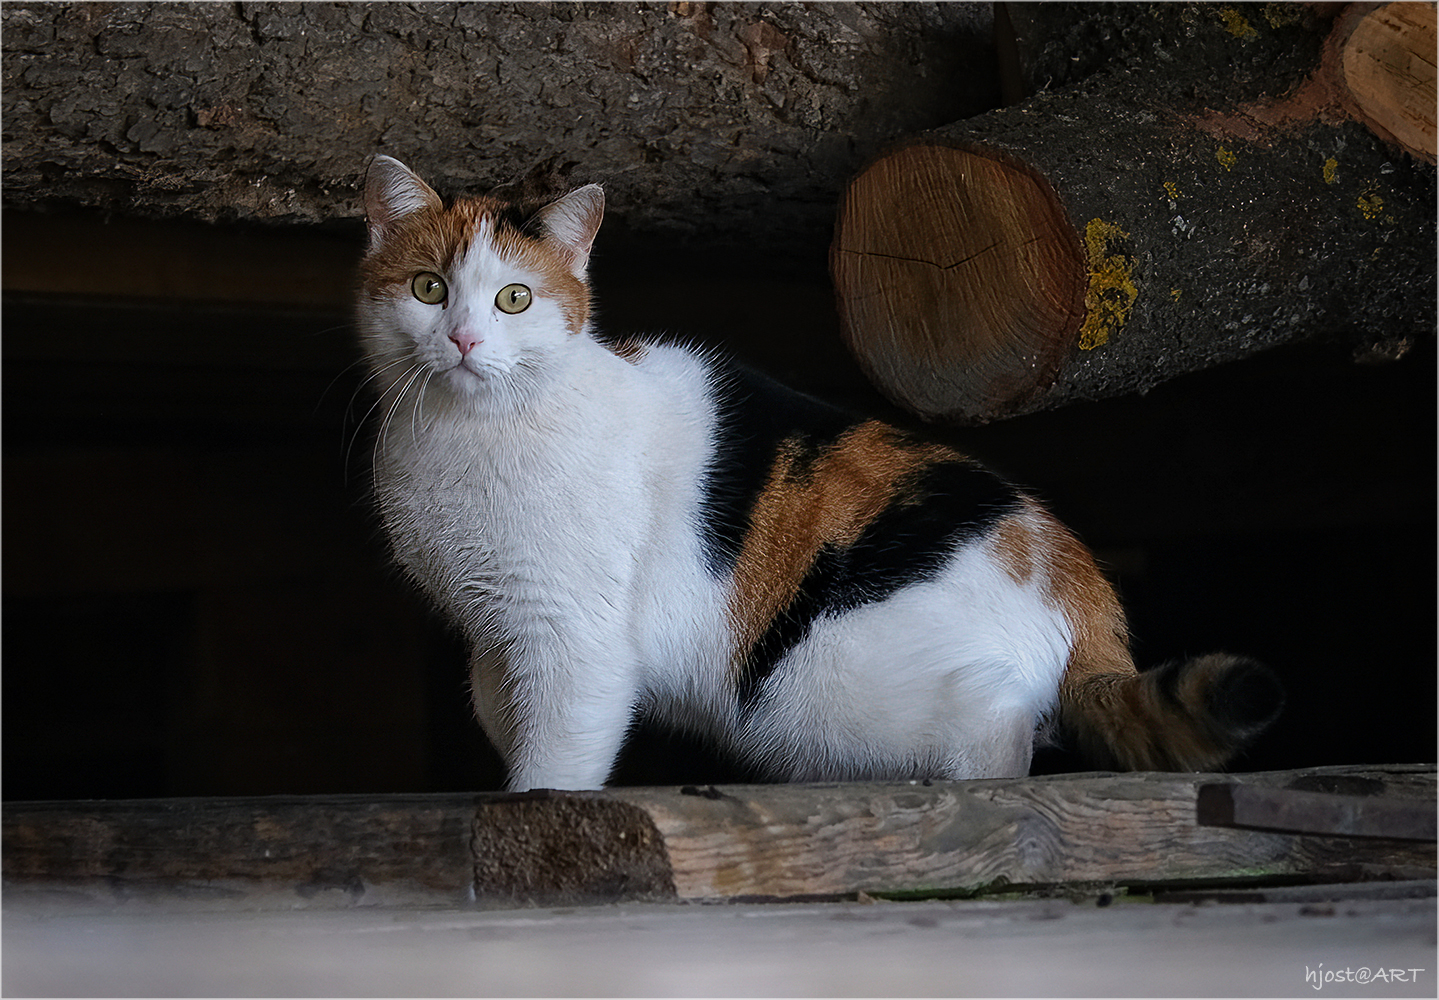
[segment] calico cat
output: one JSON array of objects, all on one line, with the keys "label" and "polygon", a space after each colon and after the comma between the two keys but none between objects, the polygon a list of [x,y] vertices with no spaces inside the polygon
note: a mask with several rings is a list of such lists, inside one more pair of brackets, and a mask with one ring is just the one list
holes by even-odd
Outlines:
[{"label": "calico cat", "polygon": [[608,344],[594,331],[586,267],[605,201],[594,184],[530,211],[486,196],[447,203],[397,159],[375,156],[364,183],[369,242],[362,264],[357,324],[384,414],[375,449],[375,497],[397,561],[469,640],[475,715],[508,764],[510,789],[602,787],[639,715],[700,735],[771,781],[1024,776],[1036,741],[1055,735],[1102,768],[1195,770],[1219,766],[1275,718],[1283,695],[1267,667],[1221,653],[1136,673],[1118,600],[1086,549],[1030,496],[955,450],[833,408],[701,350],[640,339]]}]

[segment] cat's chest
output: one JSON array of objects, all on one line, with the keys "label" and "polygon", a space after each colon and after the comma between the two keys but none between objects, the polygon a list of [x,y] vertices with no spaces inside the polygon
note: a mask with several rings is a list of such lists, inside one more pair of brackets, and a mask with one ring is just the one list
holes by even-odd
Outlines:
[{"label": "cat's chest", "polygon": [[620,452],[588,450],[575,443],[559,448],[539,442],[508,441],[503,445],[443,442],[416,445],[390,458],[378,472],[377,484],[387,528],[400,561],[438,591],[479,587],[495,593],[555,581],[575,581],[622,563],[638,541],[650,502],[642,486],[645,474]]}]

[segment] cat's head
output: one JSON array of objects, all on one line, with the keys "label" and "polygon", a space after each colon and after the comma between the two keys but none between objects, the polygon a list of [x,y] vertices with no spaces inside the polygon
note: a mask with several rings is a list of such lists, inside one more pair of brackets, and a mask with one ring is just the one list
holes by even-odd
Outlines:
[{"label": "cat's head", "polygon": [[569,338],[586,334],[591,305],[586,269],[591,246],[603,214],[604,198],[599,185],[589,185],[531,211],[490,197],[460,198],[447,206],[431,188],[397,159],[377,154],[366,172],[365,203],[369,242],[360,270],[361,289],[358,316],[362,341],[383,388],[415,375],[428,389],[458,400],[482,400],[540,375]]}]

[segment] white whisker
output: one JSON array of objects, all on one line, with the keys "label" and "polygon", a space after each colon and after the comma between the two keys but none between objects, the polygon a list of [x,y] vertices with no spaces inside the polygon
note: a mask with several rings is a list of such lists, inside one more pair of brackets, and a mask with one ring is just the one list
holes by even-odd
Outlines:
[{"label": "white whisker", "polygon": [[372,462],[372,472],[379,464],[379,460],[395,413],[404,397],[415,383],[428,368],[423,364],[416,364],[405,373],[409,376],[405,384],[396,395],[394,400],[386,412],[376,437]]},{"label": "white whisker", "polygon": [[[437,372],[431,364],[427,368],[424,381],[420,385],[415,406],[412,412],[412,439],[419,440],[420,434],[415,424],[416,416],[423,408],[426,389]],[[428,431],[431,423],[426,423],[422,429]]]},{"label": "white whisker", "polygon": [[[403,372],[388,386],[380,391],[375,400],[358,422],[345,453],[344,467],[346,471],[346,479],[348,483],[348,471],[354,446],[363,430],[365,424],[373,412],[383,404],[385,397],[399,380],[405,376]],[[385,366],[374,374],[377,375],[403,362],[403,359]],[[420,365],[416,364],[411,371],[420,369]],[[399,396],[394,400],[397,406]],[[380,439],[377,435],[377,447]],[[389,412],[394,412],[392,406]]]}]

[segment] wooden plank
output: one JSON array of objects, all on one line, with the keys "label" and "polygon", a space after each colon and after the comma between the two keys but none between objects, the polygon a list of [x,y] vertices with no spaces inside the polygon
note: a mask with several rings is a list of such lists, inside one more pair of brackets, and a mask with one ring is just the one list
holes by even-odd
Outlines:
[{"label": "wooden plank", "polygon": [[970,893],[1067,884],[1168,885],[1361,880],[1367,878],[1433,878],[1436,861],[1432,844],[1207,826],[1197,820],[1198,789],[1221,782],[1248,788],[1358,787],[1383,800],[1434,804],[1435,774],[1433,765],[1326,769],[1244,775],[1085,774],[998,781],[640,788],[516,795],[279,798],[80,803],[12,803],[3,810],[6,891],[71,891],[106,900],[142,894],[219,895],[231,905],[348,906],[421,898],[499,905],[597,902],[624,899],[726,899]]},{"label": "wooden plank", "polygon": [[1288,789],[1271,789],[1228,784],[1202,785],[1198,790],[1197,811],[1199,824],[1354,837],[1376,837],[1434,842],[1436,838],[1436,816],[1433,805],[1422,800],[1388,801],[1360,795],[1343,795]]},{"label": "wooden plank", "polygon": [[158,898],[230,905],[334,906],[448,900],[460,903],[470,897],[473,868],[469,843],[476,796],[465,794],[410,796],[328,796],[7,803],[3,812],[3,868],[7,894],[61,893],[68,898],[105,902]]},{"label": "wooden plank", "polygon": [[[1018,780],[899,785],[758,786],[717,789],[710,795],[676,795],[673,790],[618,790],[608,793],[644,807],[663,836],[681,898],[963,891],[1076,882],[1154,882],[1295,877],[1341,880],[1382,872],[1434,871],[1434,851],[1427,846],[1209,827],[1198,823],[1195,804],[1199,786],[1215,783],[1216,775],[1141,773],[1068,775]],[[1232,782],[1280,787],[1317,777],[1368,781],[1382,793],[1434,805],[1433,768],[1408,769],[1335,768],[1230,776]]]},{"label": "wooden plank", "polygon": [[[166,908],[32,911],[7,904],[4,923],[4,994],[16,997],[908,997],[1331,997],[1435,996],[1435,912],[1433,899],[1374,899],[1337,904],[1316,902],[1153,905],[1144,901],[1097,907],[1093,901],[1057,898],[1002,901],[698,906],[654,903],[522,911],[382,910],[189,914]],[[1346,967],[1386,973],[1363,986],[1341,980]]]}]

